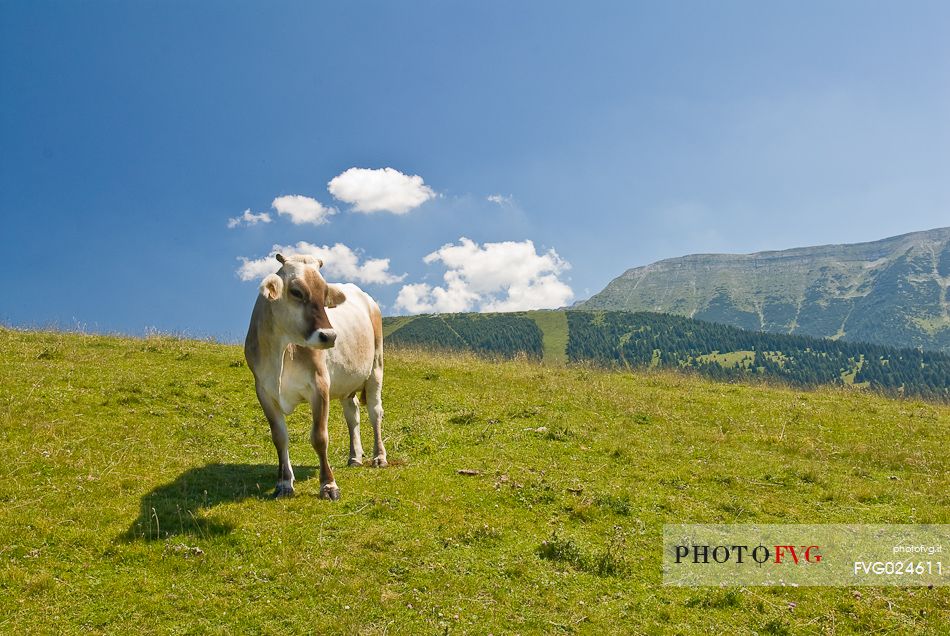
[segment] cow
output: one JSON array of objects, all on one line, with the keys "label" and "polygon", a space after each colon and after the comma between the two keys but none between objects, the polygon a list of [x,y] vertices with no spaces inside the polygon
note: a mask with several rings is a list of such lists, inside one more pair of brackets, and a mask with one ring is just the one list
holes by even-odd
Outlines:
[{"label": "cow", "polygon": [[257,397],[267,419],[278,457],[278,478],[273,497],[293,496],[294,476],[289,456],[286,417],[301,403],[310,402],[313,421],[310,439],[320,461],[321,498],[337,500],[340,494],[327,458],[329,401],[340,399],[350,435],[349,466],[362,465],[363,457],[359,427],[360,416],[357,395],[366,404],[374,435],[373,466],[382,467],[388,465],[381,429],[382,418],[383,342],[381,313],[376,301],[354,284],[328,284],[321,274],[322,260],[308,255],[277,256],[281,269],[263,278],[252,314],[245,342],[245,357],[254,377]]}]

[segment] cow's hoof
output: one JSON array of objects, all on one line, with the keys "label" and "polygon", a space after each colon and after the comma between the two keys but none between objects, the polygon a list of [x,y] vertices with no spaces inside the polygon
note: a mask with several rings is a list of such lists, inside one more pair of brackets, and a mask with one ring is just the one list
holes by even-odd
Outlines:
[{"label": "cow's hoof", "polygon": [[271,496],[274,499],[290,497],[294,497],[295,491],[292,485],[281,483],[279,483],[276,487],[274,491]]},{"label": "cow's hoof", "polygon": [[348,464],[351,467],[358,467],[363,465],[363,463],[361,459],[354,458],[350,458]]},{"label": "cow's hoof", "polygon": [[339,500],[340,496],[340,490],[335,483],[330,483],[332,484],[327,484],[321,487],[320,496],[321,499],[325,499],[333,501]]},{"label": "cow's hoof", "polygon": [[373,465],[375,467],[380,468],[388,466],[388,463],[385,457],[379,456],[373,459]]}]

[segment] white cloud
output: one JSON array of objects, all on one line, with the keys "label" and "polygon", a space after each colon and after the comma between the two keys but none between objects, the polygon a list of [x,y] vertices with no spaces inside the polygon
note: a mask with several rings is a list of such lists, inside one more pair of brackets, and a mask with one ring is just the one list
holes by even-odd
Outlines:
[{"label": "white cloud", "polygon": [[513,197],[510,195],[493,194],[487,196],[486,199],[488,201],[496,204],[503,207],[511,205],[514,203]]},{"label": "white cloud", "polygon": [[443,312],[453,313],[470,311],[480,298],[478,294],[471,291],[461,279],[456,277],[447,281],[446,287],[434,287],[424,283],[406,285],[401,288],[398,294],[395,305],[397,309],[404,309],[410,313]]},{"label": "white cloud", "polygon": [[272,203],[272,207],[281,215],[288,215],[293,224],[309,224],[320,225],[328,222],[328,217],[336,213],[336,209],[327,207],[312,198],[301,195],[286,195],[275,198]]},{"label": "white cloud", "polygon": [[404,174],[392,168],[375,169],[357,168],[353,167],[347,170],[332,179],[328,184],[329,193],[337,199],[353,205],[353,211],[368,213],[386,211],[398,214],[404,214],[436,196],[435,192],[425,184],[421,176]]},{"label": "white cloud", "polygon": [[275,257],[278,252],[285,255],[298,254],[311,255],[323,260],[324,265],[321,271],[328,279],[369,284],[390,284],[400,282],[405,278],[405,274],[397,276],[389,272],[390,259],[367,259],[360,262],[361,254],[340,243],[330,246],[317,246],[300,240],[296,245],[283,246],[275,244],[267,257],[257,259],[239,258],[242,262],[236,273],[244,281],[258,280],[280,269],[280,264]]},{"label": "white cloud", "polygon": [[270,215],[266,212],[264,212],[257,214],[252,213],[250,209],[246,209],[241,216],[229,218],[227,225],[228,229],[233,229],[242,225],[251,226],[261,223],[270,223],[272,219]]},{"label": "white cloud", "polygon": [[424,258],[426,264],[441,262],[448,269],[443,277],[445,285],[441,287],[420,283],[402,286],[394,306],[410,313],[433,312],[492,311],[517,311],[565,306],[573,297],[572,289],[558,277],[571,266],[552,249],[542,254],[538,254],[532,241],[488,243],[480,245],[462,236],[457,244],[447,244]]}]

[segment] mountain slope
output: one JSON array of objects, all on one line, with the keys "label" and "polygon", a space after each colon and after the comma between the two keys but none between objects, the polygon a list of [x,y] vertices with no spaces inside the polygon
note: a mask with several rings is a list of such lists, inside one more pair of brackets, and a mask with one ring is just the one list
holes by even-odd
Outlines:
[{"label": "mountain slope", "polygon": [[950,352],[950,305],[947,300],[950,283],[950,227],[908,234],[865,243],[808,247],[741,255],[699,254],[665,260],[628,270],[599,293],[574,308],[664,312],[732,325],[745,329],[867,342],[902,347],[917,347]]},{"label": "mountain slope", "polygon": [[502,358],[520,356],[557,363],[565,361],[631,368],[687,368],[716,379],[766,378],[801,386],[828,384],[854,384],[896,394],[923,396],[943,400],[950,399],[950,355],[857,342],[841,342],[805,336],[765,333],[665,314],[641,312],[577,311],[538,311],[502,314],[446,314],[384,319],[387,346],[474,352]]}]

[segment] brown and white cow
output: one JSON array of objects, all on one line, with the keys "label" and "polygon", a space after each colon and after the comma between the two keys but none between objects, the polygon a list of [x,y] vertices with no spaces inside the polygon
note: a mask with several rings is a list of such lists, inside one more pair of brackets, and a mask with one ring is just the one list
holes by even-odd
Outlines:
[{"label": "brown and white cow", "polygon": [[277,254],[281,269],[262,281],[245,342],[245,357],[254,376],[257,396],[270,425],[272,438],[278,454],[278,479],[274,497],[294,494],[294,476],[289,456],[286,417],[302,402],[310,402],[313,419],[311,442],[320,459],[321,497],[336,500],[340,494],[327,458],[329,400],[340,399],[350,434],[349,465],[361,465],[363,453],[360,439],[358,394],[367,406],[374,433],[373,466],[388,465],[380,427],[383,413],[381,394],[383,376],[382,319],[378,304],[354,284],[329,285],[320,274],[321,261],[311,256],[296,255],[287,257]]}]

